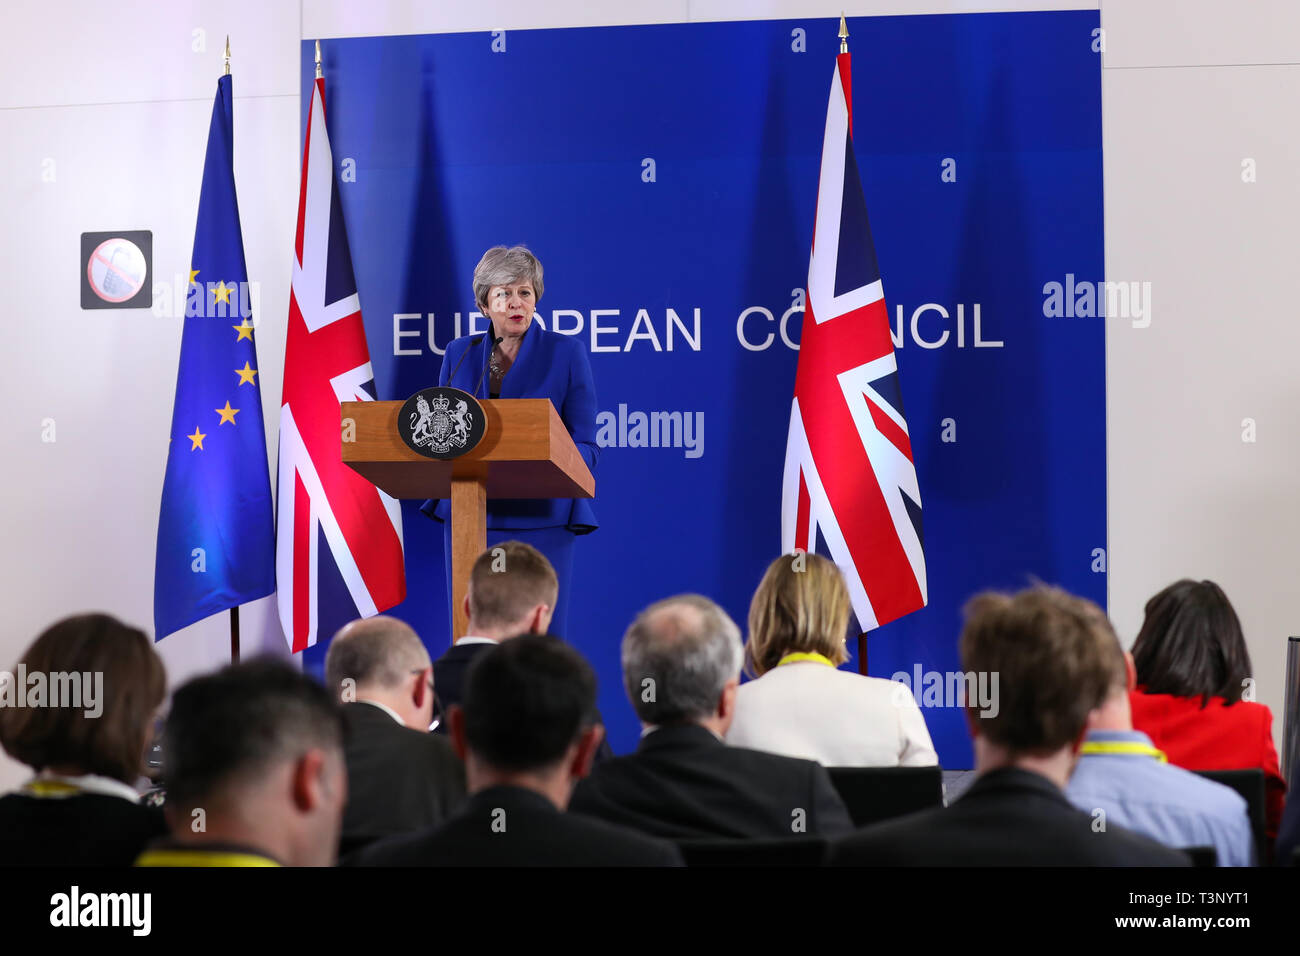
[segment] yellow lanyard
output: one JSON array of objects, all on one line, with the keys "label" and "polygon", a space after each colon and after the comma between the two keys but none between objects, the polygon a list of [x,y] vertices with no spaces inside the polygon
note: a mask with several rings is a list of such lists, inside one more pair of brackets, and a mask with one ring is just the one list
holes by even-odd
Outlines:
[{"label": "yellow lanyard", "polygon": [[276,867],[281,865],[269,858],[247,853],[182,849],[158,849],[145,851],[135,862],[135,867]]},{"label": "yellow lanyard", "polygon": [[79,787],[62,781],[41,779],[34,779],[25,784],[22,788],[23,792],[30,796],[37,797],[66,797],[76,795],[83,792]]},{"label": "yellow lanyard", "polygon": [[813,662],[834,668],[832,661],[820,653],[810,652],[794,652],[785,655],[778,662],[777,666],[800,662]]},{"label": "yellow lanyard", "polygon": [[1082,744],[1080,755],[1119,755],[1150,756],[1163,763],[1168,762],[1166,754],[1152,746],[1138,742],[1106,741],[1093,741]]}]

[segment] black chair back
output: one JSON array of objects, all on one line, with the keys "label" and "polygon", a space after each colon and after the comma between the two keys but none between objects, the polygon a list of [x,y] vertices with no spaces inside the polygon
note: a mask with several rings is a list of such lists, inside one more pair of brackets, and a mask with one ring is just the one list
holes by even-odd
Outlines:
[{"label": "black chair back", "polygon": [[677,844],[688,867],[747,867],[780,866],[814,867],[823,865],[827,850],[827,841],[821,838],[800,837],[785,839],[707,839],[678,841]]},{"label": "black chair back", "polygon": [[833,784],[844,802],[855,826],[861,827],[943,804],[942,769],[938,766],[923,767],[893,767],[879,768],[837,767],[827,768]]},{"label": "black chair back", "polygon": [[1201,868],[1205,867],[1212,868],[1217,866],[1217,849],[1212,846],[1194,846],[1178,848],[1191,858],[1193,867]]},{"label": "black chair back", "polygon": [[1265,777],[1261,768],[1231,770],[1205,770],[1195,771],[1198,775],[1231,788],[1246,800],[1251,828],[1255,843],[1257,865],[1266,865],[1271,857],[1265,826]]}]

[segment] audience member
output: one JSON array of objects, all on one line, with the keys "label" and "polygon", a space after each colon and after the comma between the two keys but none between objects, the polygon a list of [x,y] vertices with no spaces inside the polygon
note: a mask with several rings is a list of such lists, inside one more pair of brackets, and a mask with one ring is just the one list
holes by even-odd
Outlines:
[{"label": "audience member", "polygon": [[416,633],[403,621],[388,616],[376,616],[347,624],[331,641],[325,664],[327,687],[343,702],[348,798],[343,817],[341,853],[349,852],[379,837],[414,831],[443,821],[465,798],[464,766],[445,737],[428,732],[434,708],[434,683],[431,659]]},{"label": "audience member", "polygon": [[0,859],[5,865],[128,866],[147,843],[166,832],[162,811],[141,804],[134,784],[140,776],[156,713],[165,696],[165,671],[146,634],[105,614],[88,614],[67,618],[46,629],[28,649],[12,673],[0,674],[0,742],[11,757],[31,767],[36,775],[17,792],[0,798]]},{"label": "audience member", "polygon": [[[433,665],[436,692],[438,732],[446,733],[446,713],[461,702],[462,688],[468,667],[478,655],[504,641],[523,634],[546,634],[558,591],[557,577],[548,559],[528,543],[510,540],[485,550],[473,564],[466,599],[467,633],[452,645]],[[602,737],[594,760],[599,763],[613,755],[608,742]],[[598,710],[594,710],[591,721],[602,726],[604,722]]]},{"label": "audience member", "polygon": [[480,554],[472,567],[464,608],[468,619],[467,633],[454,643],[433,665],[440,723],[450,709],[461,702],[463,682],[468,665],[480,654],[504,640],[523,634],[546,634],[558,592],[557,577],[547,557],[530,545],[517,541],[506,541]]},{"label": "audience member", "polygon": [[217,673],[193,679],[175,692],[164,732],[164,774],[167,785],[166,813],[172,837],[156,842],[139,857],[136,866],[332,866],[338,848],[347,781],[343,752],[343,722],[339,709],[328,690],[284,662],[263,659],[226,667]]},{"label": "audience member", "polygon": [[1214,582],[1183,579],[1165,588],[1146,603],[1144,622],[1132,649],[1138,686],[1130,696],[1134,728],[1145,732],[1172,763],[1193,770],[1262,769],[1266,787],[1266,828],[1270,842],[1277,834],[1286,790],[1272,736],[1272,715],[1269,707],[1253,701],[1252,667],[1239,620],[1226,594]]},{"label": "audience member", "polygon": [[572,809],[665,838],[836,836],[851,829],[850,818],[824,767],[814,762],[724,744],[723,739],[734,718],[743,651],[737,626],[716,603],[697,595],[682,595],[653,604],[636,618],[623,639],[622,654],[625,688],[644,727],[638,752],[605,762],[576,788]]},{"label": "audience member", "polygon": [[526,634],[481,653],[467,674],[463,704],[449,712],[450,738],[465,761],[471,797],[461,811],[440,826],[415,835],[384,840],[359,853],[353,862],[364,866],[681,865],[676,847],[606,823],[565,812],[575,781],[587,773],[604,729],[591,723],[596,690],[594,674],[579,653],[554,637]]},{"label": "audience member", "polygon": [[974,744],[976,781],[951,807],[924,811],[867,828],[831,847],[831,865],[936,866],[1027,865],[1188,865],[1186,855],[1074,808],[1063,794],[1085,733],[1090,712],[1100,706],[1109,692],[1113,669],[1097,633],[1109,627],[1097,606],[1053,588],[1037,587],[1014,596],[985,593],[970,601],[960,643],[962,666],[968,673],[998,674],[998,708],[984,712],[969,706],[965,712]]},{"label": "audience member", "polygon": [[1098,620],[1094,633],[1110,663],[1112,685],[1106,700],[1089,718],[1089,729],[1066,792],[1073,805],[1088,813],[1104,812],[1107,823],[1120,825],[1172,847],[1214,846],[1220,866],[1250,866],[1254,856],[1254,841],[1245,800],[1232,789],[1168,763],[1164,754],[1153,746],[1148,735],[1133,729],[1129,694],[1136,680],[1132,656],[1124,652],[1111,627]]},{"label": "audience member", "polygon": [[800,553],[779,557],[769,565],[750,606],[746,666],[755,679],[739,686],[734,719],[727,733],[728,744],[818,761],[825,766],[933,766],[939,762],[921,713],[907,685],[836,669],[850,657],[844,648],[851,608],[848,590],[836,564],[819,555]]}]

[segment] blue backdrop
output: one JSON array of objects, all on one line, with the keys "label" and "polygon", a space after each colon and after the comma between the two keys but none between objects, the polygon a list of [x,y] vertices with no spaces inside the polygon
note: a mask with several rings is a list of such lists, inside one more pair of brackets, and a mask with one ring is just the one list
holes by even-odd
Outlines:
[{"label": "blue backdrop", "polygon": [[[688,589],[713,596],[744,626],[752,590],[779,546],[781,475],[802,312],[790,310],[806,281],[824,123],[838,23],[810,19],[329,40],[323,44],[328,122],[379,397],[398,400],[435,381],[445,343],[470,328],[472,268],[491,244],[526,242],[546,266],[543,324],[580,337],[589,347],[601,411],[680,411],[703,423],[700,447],[606,447],[597,469],[599,531],[578,540],[569,639],[586,653],[601,678],[601,704],[616,751],[632,750],[639,730],[619,680],[618,643],[633,613],[655,599]],[[1044,283],[1103,278],[1100,64],[1092,45],[1099,14],[1091,11],[851,19],[855,143],[898,348],[901,381],[922,494],[930,605],[870,635],[870,673],[956,672],[961,605],[979,588],[1020,588],[1034,575],[1105,603],[1105,489],[1104,327],[1100,319],[1044,318]],[[436,656],[449,644],[441,530],[407,502],[404,506],[408,599],[392,612],[412,623]],[[970,767],[971,750],[958,707],[923,709],[945,767]],[[313,73],[311,44],[303,44],[303,122]]]}]

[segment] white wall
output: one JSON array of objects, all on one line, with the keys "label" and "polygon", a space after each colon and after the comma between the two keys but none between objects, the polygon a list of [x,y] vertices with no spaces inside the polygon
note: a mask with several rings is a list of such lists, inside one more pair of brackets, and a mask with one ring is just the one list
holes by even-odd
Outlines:
[{"label": "white wall", "polygon": [[[276,434],[290,257],[299,175],[298,45],[301,38],[751,18],[954,12],[1095,7],[1087,2],[959,2],[955,0],[624,0],[599,4],[576,0],[417,4],[395,0],[210,0],[50,4],[10,0],[7,53],[0,60],[0,256],[4,266],[9,360],[2,431],[10,477],[0,503],[0,579],[8,620],[0,636],[0,666],[8,666],[41,628],[62,614],[96,607],[146,627],[151,623],[154,541],[180,335],[180,321],[143,311],[81,311],[71,271],[83,230],[153,228],[156,283],[187,273],[204,147],[224,35],[232,35],[238,185],[250,279],[262,283],[262,325],[257,344],[269,443]],[[1107,346],[1110,608],[1123,636],[1133,638],[1146,596],[1178,576],[1215,577],[1241,611],[1259,679],[1259,697],[1281,718],[1282,648],[1294,623],[1287,581],[1297,567],[1300,537],[1291,476],[1300,474],[1300,433],[1290,359],[1300,341],[1287,301],[1300,190],[1290,173],[1300,151],[1300,13],[1283,0],[1241,6],[1224,0],[1102,0],[1107,40],[1103,79],[1108,277],[1153,282],[1153,322],[1143,330],[1110,320]],[[160,643],[172,684],[224,662],[228,649],[226,618],[218,615]],[[284,652],[271,600],[244,609],[244,648]],[[0,790],[21,780],[23,769],[0,756]],[[1240,183],[1240,161],[1257,159],[1259,182]],[[1257,421],[1258,441],[1241,442],[1241,419]],[[57,441],[40,441],[45,418],[56,420]]]},{"label": "white wall", "polygon": [[[33,2],[6,5],[11,41],[0,65],[0,261],[4,263],[7,355],[4,396],[7,412],[0,424],[8,471],[0,507],[0,577],[6,620],[0,639],[0,667],[9,668],[38,631],[60,616],[82,610],[104,609],[152,632],[152,568],[181,332],[180,318],[159,318],[149,310],[81,311],[74,271],[82,231],[127,228],[153,229],[155,284],[188,277],[203,159],[225,34],[232,34],[236,172],[250,280],[261,282],[265,325],[257,344],[268,440],[276,435],[297,188],[299,144],[299,6],[296,0],[206,0],[186,3],[122,2],[106,5],[79,1],[55,6]],[[170,636],[158,645],[172,684],[229,660],[228,618],[223,614]],[[242,611],[244,652],[267,649],[287,654],[270,599]],[[21,781],[25,769],[0,755],[0,790]],[[56,441],[42,442],[42,420],[54,419]],[[196,53],[194,30],[204,30],[205,50]]]},{"label": "white wall", "polygon": [[[1257,681],[1258,699],[1274,709],[1274,738],[1280,747],[1286,637],[1300,632],[1295,585],[1300,565],[1300,414],[1300,330],[1294,304],[1300,188],[1300,7],[1289,0],[1260,0],[1247,4],[1213,0],[1122,0],[1102,4],[1107,43],[1103,84],[1106,278],[1152,282],[1151,327],[1115,321],[1108,323],[1107,384],[1109,611],[1127,640],[1136,636],[1146,598],[1178,577],[1209,578],[1223,585],[1242,618]],[[1244,159],[1255,160],[1257,182],[1242,182]],[[1243,419],[1255,420],[1256,441],[1243,442]]]}]

